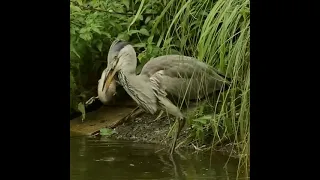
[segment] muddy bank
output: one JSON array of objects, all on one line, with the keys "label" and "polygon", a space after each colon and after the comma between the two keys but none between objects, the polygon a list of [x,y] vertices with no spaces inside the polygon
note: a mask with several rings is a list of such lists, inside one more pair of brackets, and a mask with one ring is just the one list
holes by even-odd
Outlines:
[{"label": "muddy bank", "polygon": [[[167,138],[168,131],[169,133],[170,128],[174,123],[173,119],[165,117],[156,120],[156,116],[151,115],[149,114],[143,113],[143,114],[133,119],[129,120],[118,126],[113,129],[117,132],[111,136],[113,137],[111,138],[130,140],[137,142],[155,143],[158,144],[166,145],[170,144],[171,140],[171,136]],[[187,129],[185,128],[184,128],[179,139],[180,140],[184,137],[185,137]]]},{"label": "muddy bank", "polygon": [[[134,102],[127,100],[118,105],[114,104],[109,106],[103,106],[98,109],[86,114],[86,119],[82,121],[81,117],[74,118],[70,122],[70,131],[74,134],[99,136],[100,129],[105,128],[114,129],[115,133],[110,137],[116,139],[129,140],[144,143],[151,143],[160,144],[169,147],[172,143],[172,137],[176,131],[169,132],[173,126],[174,122],[174,118],[168,118],[165,114],[160,118],[156,119],[159,114],[153,115],[147,113],[143,113],[124,122],[124,120],[136,106]],[[186,122],[186,125],[183,129],[177,141],[177,147],[195,152],[198,151],[209,151],[211,146],[210,144],[202,145],[204,144],[198,145],[191,141],[186,142],[192,130]],[[237,156],[232,144],[223,145],[225,146],[215,148],[216,151],[220,151],[224,154],[228,155]],[[189,111],[196,107],[195,105],[189,108]],[[186,115],[186,111],[182,113]]]},{"label": "muddy bank", "polygon": [[[139,116],[133,119],[126,121],[114,128],[115,132],[111,137],[115,139],[130,140],[135,142],[146,143],[152,143],[159,144],[169,147],[172,143],[172,137],[175,131],[171,131],[171,133],[168,137],[169,130],[170,131],[175,119],[164,116],[160,118],[156,119],[158,114],[156,115],[152,115],[144,113]],[[196,147],[196,145],[192,143],[184,143],[190,133],[191,129],[186,125],[183,129],[177,141],[177,146],[182,149],[194,151],[209,151],[211,146],[210,144],[205,145],[202,147]],[[237,158],[238,156],[231,143],[223,146],[214,148],[215,151],[219,151],[226,155],[230,156]]]}]

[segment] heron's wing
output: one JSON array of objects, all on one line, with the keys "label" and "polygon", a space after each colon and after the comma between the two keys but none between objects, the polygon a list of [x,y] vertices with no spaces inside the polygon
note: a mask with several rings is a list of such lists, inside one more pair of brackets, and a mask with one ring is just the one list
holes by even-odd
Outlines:
[{"label": "heron's wing", "polygon": [[166,110],[167,112],[168,113],[180,118],[183,118],[183,116],[179,108],[172,103],[166,96],[167,96],[166,89],[167,88],[163,82],[165,76],[163,76],[163,71],[161,70],[152,75],[150,78],[151,86],[155,95],[156,96],[158,100],[158,104],[160,105],[162,109]]},{"label": "heron's wing", "polygon": [[166,75],[162,75],[161,79],[157,79],[160,81],[161,86],[161,90],[180,99],[190,100],[193,99],[200,99],[209,94],[221,88],[223,84],[222,82],[218,81],[217,81],[211,77],[207,77],[203,76],[204,77],[196,76],[198,77],[187,78],[171,77]]},{"label": "heron's wing", "polygon": [[170,77],[187,78],[187,79],[192,78],[196,76],[209,76],[214,79],[218,81],[227,81],[223,77],[218,74],[215,69],[202,62],[197,60],[197,59],[191,57],[178,55],[167,55],[165,56],[160,56],[150,60],[149,62],[144,65],[140,74],[143,75],[150,77],[157,72],[161,70],[163,70],[163,74]]},{"label": "heron's wing", "polygon": [[142,75],[146,75],[149,77],[150,77],[160,70],[164,70],[168,69],[172,67],[176,67],[180,63],[176,61],[182,59],[186,59],[188,60],[192,59],[191,57],[175,55],[168,55],[164,56],[160,56],[149,60],[143,67],[140,74]]},{"label": "heron's wing", "polygon": [[161,56],[153,59],[148,62],[143,68],[140,75],[143,76],[147,76],[158,81],[160,90],[168,93],[177,97],[186,97],[189,99],[195,99],[200,98],[207,94],[209,94],[216,90],[221,88],[223,84],[226,80],[222,77],[212,68],[204,63],[199,61],[194,58],[185,56],[177,55],[168,55],[166,56]]}]

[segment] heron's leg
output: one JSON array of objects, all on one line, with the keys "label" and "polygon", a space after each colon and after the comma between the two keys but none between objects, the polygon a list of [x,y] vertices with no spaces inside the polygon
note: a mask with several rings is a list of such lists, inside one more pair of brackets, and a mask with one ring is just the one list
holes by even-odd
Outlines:
[{"label": "heron's leg", "polygon": [[170,151],[170,154],[173,154],[173,152],[175,149],[177,140],[183,127],[184,127],[186,120],[185,118],[181,118],[183,119],[179,119],[177,122],[178,124],[178,128],[176,133],[174,137],[173,144]]},{"label": "heron's leg", "polygon": [[159,104],[170,114],[175,116],[178,117],[178,122],[177,120],[178,126],[178,130],[177,130],[173,141],[173,145],[172,145],[170,153],[172,154],[175,149],[176,143],[177,140],[183,127],[184,127],[186,120],[178,107],[173,104],[170,100],[165,97],[158,97],[158,98],[160,102]]}]

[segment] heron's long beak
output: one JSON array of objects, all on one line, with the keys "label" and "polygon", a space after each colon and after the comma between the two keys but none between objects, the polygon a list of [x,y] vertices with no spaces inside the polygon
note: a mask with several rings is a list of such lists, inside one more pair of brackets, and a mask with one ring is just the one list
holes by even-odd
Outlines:
[{"label": "heron's long beak", "polygon": [[113,79],[116,72],[116,70],[110,70],[108,74],[107,74],[105,79],[104,80],[105,82],[103,84],[102,90],[103,92],[106,87],[108,89],[112,80]]},{"label": "heron's long beak", "polygon": [[106,76],[106,78],[104,78],[105,83],[104,81],[103,84],[102,90],[103,92],[106,87],[106,91],[107,91],[115,75],[118,70],[118,67],[117,67],[119,59],[117,57],[116,60],[114,63],[107,65],[110,66],[106,68],[111,68],[107,71]]}]

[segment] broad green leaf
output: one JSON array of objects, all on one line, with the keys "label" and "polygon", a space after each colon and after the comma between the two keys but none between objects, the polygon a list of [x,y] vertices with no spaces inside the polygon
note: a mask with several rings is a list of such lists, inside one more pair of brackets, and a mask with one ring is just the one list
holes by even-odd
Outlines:
[{"label": "broad green leaf", "polygon": [[146,47],[146,43],[136,43],[138,44],[134,44],[133,47],[141,48],[142,47]]},{"label": "broad green leaf", "polygon": [[92,30],[100,35],[101,33],[102,32],[98,29],[99,28],[94,26],[93,25]]},{"label": "broad green leaf", "polygon": [[85,33],[89,30],[86,28],[81,28],[79,32],[81,34]]},{"label": "broad green leaf", "polygon": [[212,116],[208,115],[204,116],[203,116],[199,118],[193,120],[193,121],[200,122],[202,124],[206,125],[209,119],[210,121],[212,118]]},{"label": "broad green leaf", "polygon": [[151,35],[147,40],[148,45],[149,44],[152,44],[153,39],[154,35]]},{"label": "broad green leaf", "polygon": [[106,32],[104,32],[100,33],[108,37],[109,38],[111,38],[111,35],[110,34]]},{"label": "broad green leaf", "polygon": [[109,136],[115,133],[116,132],[112,129],[107,128],[103,128],[101,129],[100,130],[100,135],[103,136]]},{"label": "broad green leaf", "polygon": [[78,109],[82,114],[82,122],[85,118],[85,107],[83,103],[81,101],[78,105]]},{"label": "broad green leaf", "polygon": [[138,58],[139,62],[141,63],[143,59],[146,55],[146,54],[147,53],[143,52],[139,54],[137,58]]},{"label": "broad green leaf", "polygon": [[130,38],[128,34],[124,33],[120,33],[117,38],[121,40],[123,40],[128,41]]},{"label": "broad green leaf", "polygon": [[151,20],[151,16],[148,16],[145,20],[145,24],[146,24]]},{"label": "broad green leaf", "polygon": [[92,34],[90,33],[82,33],[84,34],[80,34],[80,38],[81,38],[86,41],[90,41],[92,38]]},{"label": "broad green leaf", "polygon": [[80,12],[82,10],[77,6],[73,6],[75,5],[70,4],[70,9],[73,11]]},{"label": "broad green leaf", "polygon": [[143,18],[143,15],[139,15],[138,19],[139,17],[139,21],[140,19],[142,22]]},{"label": "broad green leaf", "polygon": [[92,19],[92,16],[91,18],[87,18],[85,22],[89,25],[92,24],[94,19]]},{"label": "broad green leaf", "polygon": [[147,29],[143,28],[142,29],[141,28],[139,32],[144,35],[149,36],[150,35]]},{"label": "broad green leaf", "polygon": [[70,46],[71,53],[72,52],[79,58],[81,58],[79,54],[77,52],[72,43]]},{"label": "broad green leaf", "polygon": [[79,3],[78,4],[82,6],[83,4],[82,0],[75,0]]},{"label": "broad green leaf", "polygon": [[75,28],[70,28],[70,34],[72,35],[76,35],[76,33]]},{"label": "broad green leaf", "polygon": [[102,48],[103,44],[102,41],[98,41],[97,45],[97,49],[98,48],[100,52],[102,52]]},{"label": "broad green leaf", "polygon": [[139,33],[141,31],[137,30],[131,30],[127,33],[131,36],[133,34]]},{"label": "broad green leaf", "polygon": [[150,54],[152,51],[154,46],[152,44],[148,44],[147,46],[147,50]]},{"label": "broad green leaf", "polygon": [[193,124],[190,126],[198,131],[201,130],[199,131],[203,131],[203,127],[198,124],[194,123],[196,124]]},{"label": "broad green leaf", "polygon": [[130,0],[122,0],[122,2],[126,7],[128,11],[130,7],[129,8],[130,4]]}]

